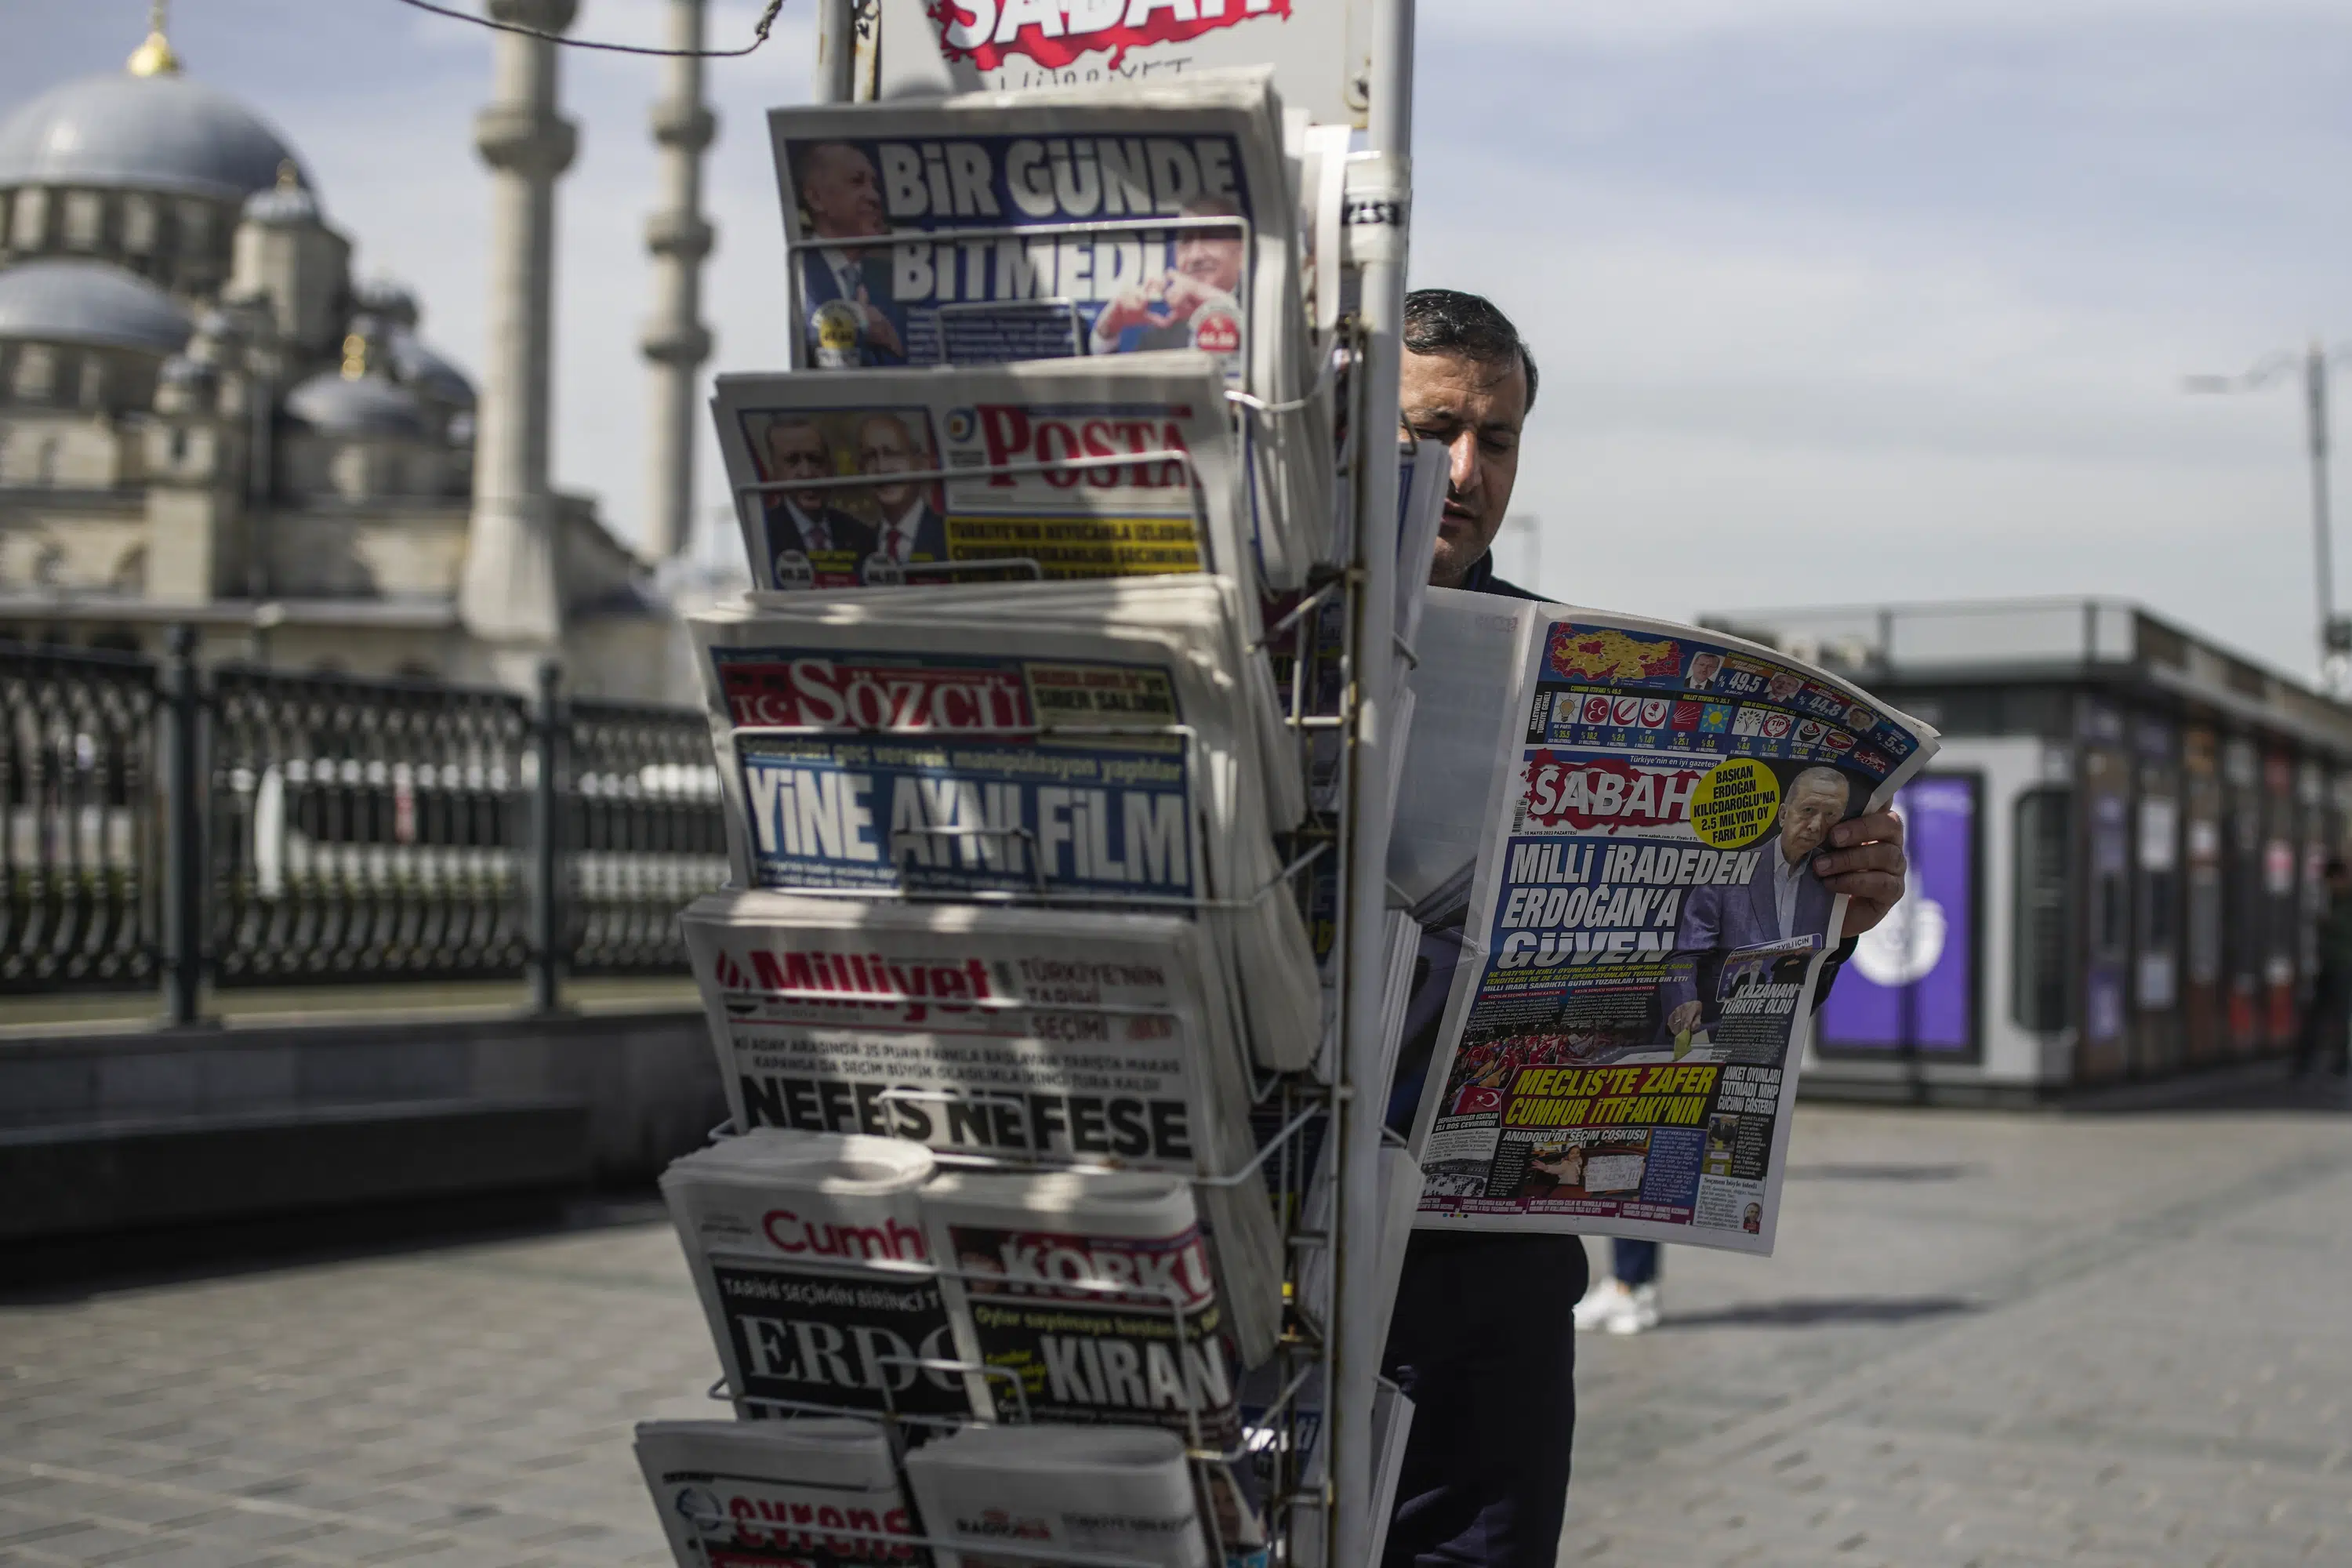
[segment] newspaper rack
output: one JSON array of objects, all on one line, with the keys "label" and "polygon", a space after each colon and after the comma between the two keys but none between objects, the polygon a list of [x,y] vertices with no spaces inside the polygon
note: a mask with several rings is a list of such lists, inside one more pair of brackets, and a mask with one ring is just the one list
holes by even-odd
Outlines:
[{"label": "newspaper rack", "polygon": [[[1286,403],[1228,388],[1227,400],[1245,426],[1304,410],[1327,395],[1343,427],[1334,443],[1344,514],[1336,519],[1339,560],[1311,570],[1294,605],[1249,645],[1255,655],[1291,637],[1294,649],[1284,721],[1302,752],[1338,742],[1329,810],[1312,811],[1296,831],[1276,836],[1284,868],[1245,900],[1001,889],[934,894],[885,889],[793,889],[814,896],[1243,908],[1274,895],[1318,865],[1334,879],[1328,974],[1337,1004],[1310,1068],[1251,1075],[1251,1101],[1277,1123],[1241,1170],[1190,1180],[1196,1185],[1235,1184],[1264,1170],[1276,1211],[1286,1310],[1265,1405],[1244,1410],[1239,1443],[1230,1450],[1204,1447],[1197,1407],[1186,1410],[1191,1463],[1255,1470],[1267,1537],[1262,1562],[1296,1568],[1370,1568],[1386,1522],[1374,1518],[1373,1408],[1381,1347],[1370,1302],[1380,1290],[1378,1160],[1384,1140],[1381,929],[1393,897],[1385,875],[1399,675],[1413,655],[1396,634],[1398,468],[1386,442],[1365,435],[1395,428],[1402,341],[1414,0],[1372,0],[1370,106],[1364,149],[1349,159],[1342,266],[1353,274],[1358,308],[1331,336],[1310,386]],[[839,102],[873,90],[872,72],[856,69],[857,36],[875,27],[872,0],[819,0],[815,100]],[[901,478],[928,481],[1181,460],[1191,473],[1194,525],[1207,543],[1206,498],[1189,454],[1169,451],[929,470]],[[739,1402],[798,1414],[841,1415],[899,1424],[964,1426],[968,1419],[895,1412],[885,1388],[885,1411],[757,1399]],[[1313,1230],[1302,1225],[1318,1126],[1338,1183],[1329,1224]],[[876,1558],[907,1547],[965,1550],[954,1540],[819,1527],[811,1533],[870,1544]],[[870,486],[866,476],[735,486],[735,510],[746,517],[768,491]],[[1034,557],[1006,557],[912,568],[925,574],[1045,573]],[[1236,219],[1171,217],[1055,225],[1074,231],[1234,226]],[[1152,1568],[1137,1559],[1022,1547],[1020,1556],[1071,1568]],[[1306,1300],[1299,1257],[1319,1248],[1330,1253],[1326,1300]],[[1026,1413],[1019,1377],[1006,1369],[919,1358],[888,1358],[1012,1383]],[[1325,668],[1318,623],[1334,605],[1341,608],[1337,671]],[[1015,1170],[1034,1167],[992,1156],[937,1151],[941,1165]],[[1215,1509],[1202,1510],[1217,1568],[1231,1561]],[[1150,1295],[1135,1287],[1058,1280],[1054,1289]],[[1170,1289],[1168,1307],[1180,1336],[1192,1310]],[[1337,710],[1310,711],[1328,673]],[[1192,766],[1189,726],[1133,727],[1180,736]],[[1302,1392],[1320,1382],[1322,1408],[1303,1410]],[[1239,437],[1244,471],[1262,428]],[[963,1278],[965,1270],[940,1265],[929,1273]],[[745,727],[746,737],[788,732]],[[729,1398],[723,1376],[709,1394]],[[873,1265],[832,1265],[852,1274]]]}]

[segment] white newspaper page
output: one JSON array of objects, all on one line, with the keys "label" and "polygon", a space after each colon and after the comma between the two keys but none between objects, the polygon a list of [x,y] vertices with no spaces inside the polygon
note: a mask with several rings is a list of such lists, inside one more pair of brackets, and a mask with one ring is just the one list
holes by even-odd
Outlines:
[{"label": "white newspaper page", "polygon": [[1769,1254],[1775,1234],[1799,1053],[1826,957],[1840,943],[1844,905],[1812,872],[1812,859],[1837,822],[1885,804],[1937,749],[1936,732],[1839,679],[1726,635],[1556,605],[1537,606],[1495,773],[1453,992],[1414,1130],[1425,1176],[1419,1226],[1596,1233]]},{"label": "white newspaper page", "polygon": [[971,581],[978,575],[1055,580],[1211,572],[1245,577],[1251,568],[1234,428],[1214,361],[1191,352],[962,370],[949,375],[898,369],[818,378],[801,374],[723,375],[717,380],[712,410],[755,586],[768,591]]}]

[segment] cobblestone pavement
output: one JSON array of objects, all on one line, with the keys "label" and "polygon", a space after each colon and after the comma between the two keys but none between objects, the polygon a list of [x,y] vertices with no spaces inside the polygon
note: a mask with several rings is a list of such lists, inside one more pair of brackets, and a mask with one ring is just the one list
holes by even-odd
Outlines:
[{"label": "cobblestone pavement", "polygon": [[[1795,1131],[1790,1211],[1773,1260],[1668,1253],[1666,1327],[1636,1340],[1594,1337],[1581,1346],[1581,1432],[1562,1564],[2352,1563],[2352,1121],[2292,1112],[2074,1117],[1806,1109]],[[367,1563],[584,1567],[666,1561],[627,1449],[635,1419],[717,1411],[701,1394],[714,1366],[667,1228],[639,1223],[0,1306],[0,1566],[124,1562],[145,1567]]]},{"label": "cobblestone pavement", "polygon": [[1798,1120],[1786,1215],[1773,1259],[1667,1251],[1663,1329],[1642,1338],[1580,1341],[1578,1465],[1561,1564],[2352,1564],[2352,1122],[2339,1115],[2277,1113],[2068,1118],[1809,1109]]}]

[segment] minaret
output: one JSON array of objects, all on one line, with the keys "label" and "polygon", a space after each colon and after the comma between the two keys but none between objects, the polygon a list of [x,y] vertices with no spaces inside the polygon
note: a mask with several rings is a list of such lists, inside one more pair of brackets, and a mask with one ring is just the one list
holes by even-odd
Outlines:
[{"label": "minaret", "polygon": [[[666,62],[665,95],[653,110],[650,126],[662,152],[662,205],[647,223],[646,241],[653,257],[656,308],[640,343],[652,367],[646,546],[658,558],[673,557],[690,547],[698,368],[709,355],[713,339],[698,319],[701,265],[712,247],[713,227],[701,215],[701,156],[714,137],[716,119],[702,100],[703,68],[698,53],[673,57]],[[707,0],[670,0],[667,47],[685,52],[702,49]]]},{"label": "minaret", "polygon": [[[476,636],[532,658],[557,643],[562,631],[556,508],[550,489],[551,415],[555,179],[572,163],[576,149],[575,127],[557,113],[558,46],[550,39],[503,30],[495,34],[494,99],[477,119],[476,145],[493,174],[488,346],[478,411],[473,510],[459,600],[460,616]],[[493,20],[558,35],[574,21],[578,0],[487,0]],[[511,682],[524,671],[501,668],[499,675]]]}]

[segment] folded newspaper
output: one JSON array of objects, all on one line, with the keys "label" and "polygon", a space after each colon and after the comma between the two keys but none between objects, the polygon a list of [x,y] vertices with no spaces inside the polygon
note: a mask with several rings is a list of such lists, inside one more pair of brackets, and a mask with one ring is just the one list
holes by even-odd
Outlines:
[{"label": "folded newspaper", "polygon": [[[1811,859],[1837,822],[1885,805],[1937,751],[1937,732],[1837,678],[1728,635],[1559,605],[1512,602],[1433,590],[1417,670],[1423,718],[1401,795],[1391,877],[1425,921],[1459,889],[1464,942],[1412,1138],[1425,1174],[1420,1226],[1600,1233],[1769,1254],[1774,1239],[1801,1043],[1828,959],[1840,943],[1846,905],[1814,875]],[[1474,828],[1459,803],[1487,802]]]},{"label": "folded newspaper", "polygon": [[1171,1433],[1146,1428],[1099,1429],[1042,1426],[974,1426],[915,1449],[906,1458],[908,1482],[941,1568],[1061,1568],[1070,1562],[1134,1564],[1139,1568],[1210,1568],[1211,1555],[1182,1441]]},{"label": "folded newspaper", "polygon": [[1240,422],[1258,549],[1269,581],[1290,586],[1330,550],[1331,419],[1328,389],[1311,367],[1280,104],[1265,70],[1240,68],[1172,81],[772,110],[770,121],[791,265],[795,368],[997,363],[1188,347],[1215,356],[1247,415]]},{"label": "folded newspaper", "polygon": [[1215,572],[1245,580],[1255,576],[1234,432],[1215,361],[1189,351],[953,369],[860,371],[835,376],[739,374],[717,378],[712,410],[756,588],[773,590],[966,581],[982,575],[1056,579]]},{"label": "folded newspaper", "polygon": [[[697,900],[681,917],[736,1125],[901,1137],[942,1152],[1050,1166],[1086,1164],[1215,1177],[1244,1169],[1255,1155],[1246,1071],[1196,924],[1175,916],[821,900],[757,892],[718,892]],[[1282,1257],[1266,1190],[1255,1170],[1239,1182],[1201,1185],[1199,1196],[1243,1357],[1253,1363],[1269,1352],[1279,1329]]]},{"label": "folded newspaper", "polygon": [[894,1542],[919,1536],[881,1426],[848,1417],[783,1422],[652,1421],[635,1427],[635,1451],[677,1568],[746,1568],[769,1564],[796,1568],[847,1568],[866,1563],[922,1563],[928,1556],[919,1545]]},{"label": "folded newspaper", "polygon": [[978,1378],[946,1367],[961,1355],[929,1248],[919,1191],[935,1171],[930,1152],[920,1144],[870,1135],[757,1129],[681,1157],[666,1171],[660,1182],[740,1415],[750,1418],[787,1415],[807,1408],[858,1408],[937,1421],[964,1418],[991,1409]]},{"label": "folded newspaper", "polygon": [[1322,1033],[1323,1004],[1303,915],[1274,851],[1269,790],[1297,785],[1295,750],[1268,747],[1270,689],[1244,677],[1265,667],[1254,654],[1236,666],[1238,596],[1222,578],[1185,578],[784,595],[693,617],[723,789],[732,874],[737,885],[879,899],[1017,899],[1081,909],[1155,909],[1197,921],[1209,937],[1215,1005],[1229,1009],[1252,1057],[1268,1068],[1293,1069],[1312,1059]]},{"label": "folded newspaper", "polygon": [[949,1173],[939,1177],[923,1194],[932,1252],[947,1265],[946,1288],[974,1338],[964,1357],[992,1369],[989,1384],[999,1419],[1064,1423],[1160,1425],[1202,1448],[1231,1449],[1241,1436],[1235,1394],[1240,1370],[1189,1184],[1179,1176],[1052,1172],[1025,1174]]}]

